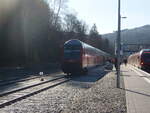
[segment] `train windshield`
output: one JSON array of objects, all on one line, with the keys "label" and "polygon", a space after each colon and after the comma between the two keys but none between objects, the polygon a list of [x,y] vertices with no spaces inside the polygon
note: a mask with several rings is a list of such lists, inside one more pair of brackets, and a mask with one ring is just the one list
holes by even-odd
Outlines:
[{"label": "train windshield", "polygon": [[150,52],[145,52],[147,53],[143,53],[142,57],[145,61],[150,62]]},{"label": "train windshield", "polygon": [[64,58],[67,59],[79,59],[80,57],[81,51],[81,47],[78,45],[65,45],[64,48]]}]

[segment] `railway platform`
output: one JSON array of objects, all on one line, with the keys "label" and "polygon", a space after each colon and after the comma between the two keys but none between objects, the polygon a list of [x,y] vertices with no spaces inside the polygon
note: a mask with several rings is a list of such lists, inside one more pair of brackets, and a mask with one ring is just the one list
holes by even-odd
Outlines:
[{"label": "railway platform", "polygon": [[121,66],[121,75],[123,76],[124,80],[125,88],[121,88],[124,90],[125,90],[126,94],[126,101],[127,109],[127,113],[150,113],[150,74],[148,74],[148,73],[141,70],[130,65],[124,66],[125,65]]}]

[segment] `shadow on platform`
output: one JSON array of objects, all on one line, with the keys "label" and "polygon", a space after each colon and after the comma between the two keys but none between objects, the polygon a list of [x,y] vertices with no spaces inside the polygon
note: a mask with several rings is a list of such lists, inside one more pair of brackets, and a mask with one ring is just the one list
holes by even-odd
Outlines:
[{"label": "shadow on platform", "polygon": [[147,96],[150,97],[150,94],[147,94],[135,91],[123,88],[119,88],[121,89],[129,92],[134,93],[141,95]]}]

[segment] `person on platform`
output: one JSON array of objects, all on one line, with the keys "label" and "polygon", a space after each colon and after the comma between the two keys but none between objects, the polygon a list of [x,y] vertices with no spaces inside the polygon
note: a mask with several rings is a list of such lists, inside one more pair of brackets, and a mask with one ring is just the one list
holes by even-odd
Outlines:
[{"label": "person on platform", "polygon": [[127,64],[127,59],[124,59],[124,63],[126,67]]},{"label": "person on platform", "polygon": [[117,71],[117,58],[115,56],[115,61],[114,64]]}]

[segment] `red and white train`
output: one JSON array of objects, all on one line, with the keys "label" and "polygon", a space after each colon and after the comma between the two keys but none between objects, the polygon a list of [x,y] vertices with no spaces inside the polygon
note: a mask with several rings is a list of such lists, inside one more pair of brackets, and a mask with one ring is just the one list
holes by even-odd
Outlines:
[{"label": "red and white train", "polygon": [[83,71],[85,74],[88,70],[88,68],[99,65],[103,65],[107,60],[111,58],[111,56],[105,52],[102,51],[87,44],[81,41],[76,39],[71,39],[73,40],[70,40],[64,43],[63,50],[62,60],[61,67],[64,73],[67,73],[67,75],[74,73],[82,73]]},{"label": "red and white train", "polygon": [[128,57],[128,63],[139,68],[144,69],[150,69],[150,49],[142,49],[140,52],[136,53],[133,54]]}]

